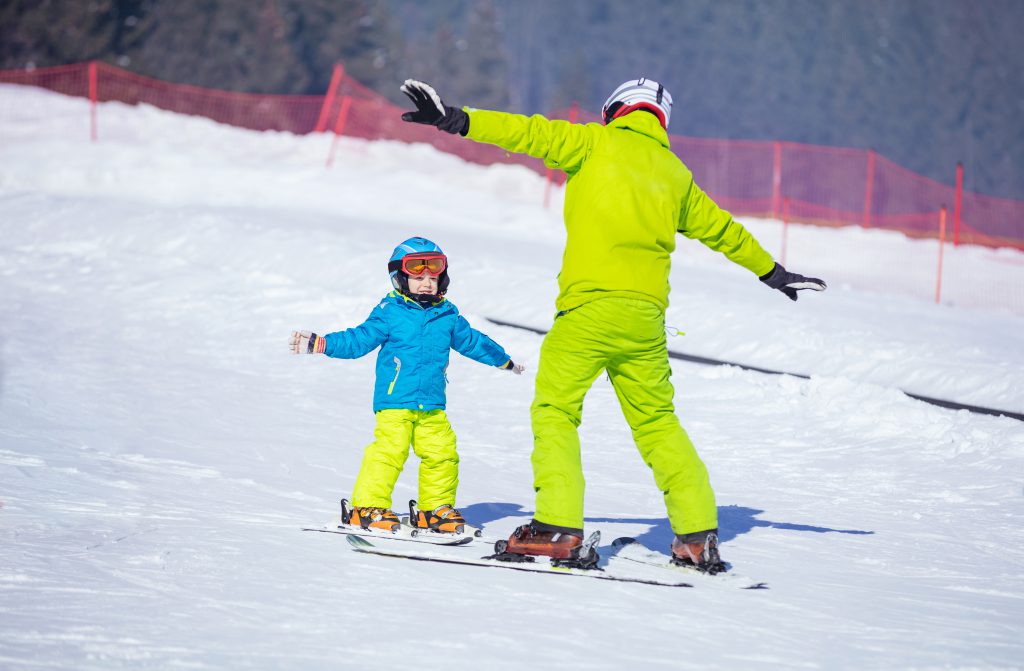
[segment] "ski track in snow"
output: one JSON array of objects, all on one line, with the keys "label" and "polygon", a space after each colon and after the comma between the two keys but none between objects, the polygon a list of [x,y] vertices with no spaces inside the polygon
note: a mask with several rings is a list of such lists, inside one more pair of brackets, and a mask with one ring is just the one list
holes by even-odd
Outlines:
[{"label": "ski track in snow", "polygon": [[[513,669],[527,653],[536,668],[847,668],[1021,668],[1024,612],[1024,423],[920,404],[897,390],[1024,412],[1022,316],[934,305],[894,293],[851,290],[856,257],[884,246],[895,254],[922,244],[878,231],[806,228],[799,237],[809,260],[817,245],[849,249],[850,263],[823,269],[792,261],[793,269],[828,278],[830,291],[792,303],[692,242],[679,239],[668,322],[687,334],[669,340],[675,350],[812,375],[811,380],[673,362],[678,413],[711,471],[718,497],[724,557],[740,571],[771,584],[770,591],[677,590],[394,560],[351,553],[341,537],[298,531],[336,516],[337,499],[350,493],[363,448],[371,439],[373,355],[354,362],[290,356],[285,341],[293,328],[327,332],[357,325],[388,289],[384,260],[396,242],[416,233],[436,239],[452,259],[452,299],[471,322],[503,344],[528,371],[518,378],[452,355],[448,410],[461,445],[460,508],[492,538],[505,535],[532,516],[529,407],[540,337],[486,322],[487,315],[544,329],[550,326],[563,234],[557,209],[541,210],[542,179],[521,168],[472,166],[423,146],[341,140],[334,170],[321,167],[331,138],[245,132],[144,107],[101,105],[100,143],[89,144],[85,102],[10,86],[0,88],[0,638],[0,667],[14,669],[190,668],[195,669]],[[602,555],[624,534],[663,552],[671,537],[660,494],[636,452],[608,381],[600,377],[587,397],[581,434],[587,480],[587,526],[603,531]],[[992,264],[992,250],[967,252],[957,260],[995,282],[1020,282],[1020,263]],[[414,456],[395,489],[396,510],[417,494]],[[749,226],[767,245],[778,223],[755,221]]]}]

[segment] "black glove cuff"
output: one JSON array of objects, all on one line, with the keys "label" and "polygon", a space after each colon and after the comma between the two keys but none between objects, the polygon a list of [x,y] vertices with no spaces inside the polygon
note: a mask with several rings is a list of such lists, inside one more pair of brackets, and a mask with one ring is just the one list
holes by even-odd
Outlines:
[{"label": "black glove cuff", "polygon": [[437,129],[453,134],[458,134],[464,137],[467,135],[469,127],[469,116],[464,110],[456,108],[447,105],[444,117],[437,123]]},{"label": "black glove cuff", "polygon": [[510,359],[509,362],[501,367],[501,369],[506,370],[510,370],[514,368],[514,361]]},{"label": "black glove cuff", "polygon": [[773,269],[768,273],[759,277],[759,280],[773,288],[779,288],[782,283],[781,281],[786,273],[785,269],[776,261]]}]

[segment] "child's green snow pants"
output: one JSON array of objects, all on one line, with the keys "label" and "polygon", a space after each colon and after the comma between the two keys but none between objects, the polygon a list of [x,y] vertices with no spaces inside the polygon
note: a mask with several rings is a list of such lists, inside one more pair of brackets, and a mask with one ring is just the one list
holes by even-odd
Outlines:
[{"label": "child's green snow pants", "polygon": [[459,459],[456,449],[456,437],[444,410],[421,411],[408,409],[382,409],[376,413],[375,440],[365,448],[362,464],[352,493],[352,505],[358,507],[376,507],[390,509],[392,505],[392,492],[407,459],[410,445],[420,460],[418,487],[418,507],[429,511],[445,503],[454,506],[458,481],[458,467]]},{"label": "child's green snow pants", "polygon": [[538,522],[577,529],[583,529],[584,480],[577,429],[581,422],[584,396],[600,372],[606,369],[642,458],[652,470],[656,484],[663,493],[671,526],[677,535],[717,528],[717,510],[707,471],[675,415],[662,309],[653,302],[613,296],[592,301],[558,316],[542,344],[531,414],[534,443],[532,458],[536,496],[535,518]]}]

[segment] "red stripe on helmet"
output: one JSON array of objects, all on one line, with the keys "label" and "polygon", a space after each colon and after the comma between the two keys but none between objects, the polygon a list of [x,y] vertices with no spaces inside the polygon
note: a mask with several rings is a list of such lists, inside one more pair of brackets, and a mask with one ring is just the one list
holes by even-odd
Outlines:
[{"label": "red stripe on helmet", "polygon": [[646,102],[641,102],[630,105],[622,105],[618,111],[611,118],[615,119],[640,109],[645,109],[655,114],[658,118],[662,126],[667,130],[667,125],[664,112],[661,108],[654,104]]}]

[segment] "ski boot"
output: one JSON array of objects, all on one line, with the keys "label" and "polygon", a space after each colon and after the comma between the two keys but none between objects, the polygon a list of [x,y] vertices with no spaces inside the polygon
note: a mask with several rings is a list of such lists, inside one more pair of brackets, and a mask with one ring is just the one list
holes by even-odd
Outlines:
[{"label": "ski boot", "polygon": [[716,529],[711,531],[685,535],[682,540],[677,536],[673,541],[671,547],[672,563],[679,566],[691,567],[710,575],[724,572],[728,569],[721,559],[718,548],[719,542]]},{"label": "ski boot", "polygon": [[599,558],[595,548],[600,536],[599,532],[594,532],[585,542],[582,533],[573,533],[566,531],[545,530],[534,521],[516,529],[507,541],[498,541],[495,545],[495,554],[489,557],[500,561],[523,562],[534,562],[536,556],[550,557],[552,565],[573,568],[596,569]]},{"label": "ski boot", "polygon": [[341,520],[343,524],[360,527],[367,530],[373,529],[386,531],[397,532],[401,525],[398,517],[392,510],[376,507],[353,507],[349,509],[347,500],[341,499]]},{"label": "ski boot", "polygon": [[451,505],[447,504],[439,506],[431,511],[416,510],[416,500],[409,500],[409,519],[412,526],[417,529],[453,534],[463,534],[467,524],[461,513]]}]

